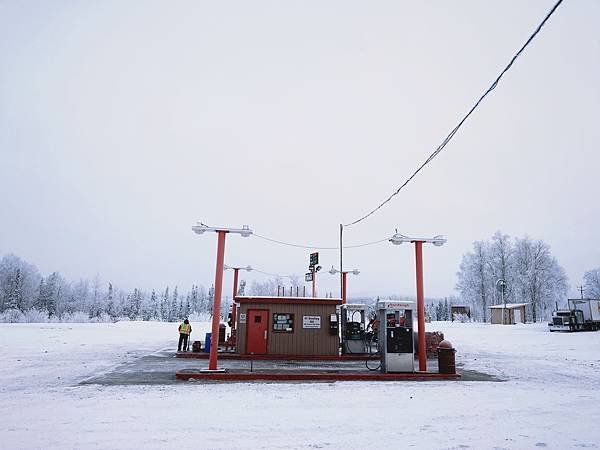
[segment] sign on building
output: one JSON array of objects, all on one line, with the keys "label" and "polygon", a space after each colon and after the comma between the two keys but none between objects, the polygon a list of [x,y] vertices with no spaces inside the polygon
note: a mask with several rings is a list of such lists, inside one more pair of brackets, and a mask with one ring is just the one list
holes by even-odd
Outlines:
[{"label": "sign on building", "polygon": [[303,316],[303,328],[306,329],[320,329],[321,327],[321,316]]}]

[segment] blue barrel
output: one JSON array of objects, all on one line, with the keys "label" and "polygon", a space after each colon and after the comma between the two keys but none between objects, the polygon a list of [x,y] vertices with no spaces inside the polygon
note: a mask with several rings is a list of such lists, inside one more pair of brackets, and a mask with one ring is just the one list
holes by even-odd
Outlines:
[{"label": "blue barrel", "polygon": [[211,344],[211,339],[212,333],[206,333],[205,335],[204,352],[208,353],[210,352]]}]

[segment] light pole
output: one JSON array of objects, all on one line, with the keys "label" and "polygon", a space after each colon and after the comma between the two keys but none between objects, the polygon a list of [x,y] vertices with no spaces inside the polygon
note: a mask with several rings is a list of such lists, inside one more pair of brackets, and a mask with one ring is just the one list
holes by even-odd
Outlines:
[{"label": "light pole", "polygon": [[424,302],[423,279],[423,268],[422,243],[431,243],[436,246],[441,246],[445,244],[447,240],[443,236],[439,235],[432,238],[418,238],[405,236],[396,232],[389,240],[392,244],[397,245],[404,243],[415,243],[416,273],[417,306],[418,328],[418,343],[419,365],[419,371],[427,371],[425,328]]},{"label": "light pole", "polygon": [[502,316],[503,314],[502,320],[502,324],[505,325],[506,319],[505,321],[506,311],[506,304],[504,292],[507,285],[506,281],[503,279],[498,279],[496,283],[496,289],[500,288],[501,292],[501,298],[503,305],[503,309]]},{"label": "light pole", "polygon": [[240,269],[245,270],[249,272],[253,270],[251,266],[249,265],[245,267],[231,267],[227,265],[224,265],[224,270],[232,269],[234,272],[233,282],[232,305],[232,319],[231,332],[232,336],[235,336],[236,326],[236,320],[237,308],[235,300],[238,290],[238,278]]},{"label": "light pole", "polygon": [[358,275],[360,272],[356,269],[355,269],[351,271],[341,271],[336,269],[332,266],[331,270],[328,272],[332,275],[335,275],[340,272],[342,279],[341,293],[342,297],[342,304],[346,304],[347,291],[346,286],[347,288],[347,274],[350,273],[354,275]]},{"label": "light pole", "polygon": [[218,338],[219,332],[221,303],[222,287],[224,264],[225,236],[229,233],[239,234],[243,237],[249,237],[253,232],[246,224],[241,228],[213,227],[209,227],[203,224],[198,224],[200,225],[192,226],[192,230],[197,234],[202,234],[208,231],[216,232],[218,236],[214,294],[211,342],[208,371],[218,371],[217,364]]},{"label": "light pole", "polygon": [[312,285],[312,295],[314,299],[317,295],[317,273],[320,269],[321,271],[321,266],[317,266],[317,267],[312,266],[311,265],[310,270]]}]

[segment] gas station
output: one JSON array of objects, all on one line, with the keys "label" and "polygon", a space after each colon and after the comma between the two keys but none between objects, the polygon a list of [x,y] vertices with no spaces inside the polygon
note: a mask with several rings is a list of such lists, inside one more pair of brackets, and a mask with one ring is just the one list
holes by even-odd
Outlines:
[{"label": "gas station", "polygon": [[[455,369],[454,355],[456,351],[448,341],[441,342],[438,347],[429,350],[439,360],[431,359],[428,365],[437,367],[437,371],[428,371],[424,309],[422,255],[422,243],[431,243],[439,247],[447,241],[441,236],[430,238],[410,238],[397,233],[388,240],[395,245],[405,242],[415,244],[417,291],[417,302],[406,301],[380,300],[375,305],[375,315],[367,325],[367,305],[346,303],[346,285],[342,283],[342,298],[320,298],[316,296],[315,279],[319,270],[318,253],[311,253],[306,281],[312,281],[312,296],[285,296],[285,290],[276,296],[237,296],[237,269],[234,274],[233,302],[231,312],[231,334],[226,347],[220,339],[211,345],[208,352],[197,351],[176,353],[178,358],[209,360],[208,368],[187,368],[176,371],[176,378],[182,380],[247,381],[284,381],[401,380],[456,379],[460,378]],[[218,336],[223,326],[220,322],[220,309],[224,263],[225,235],[232,233],[247,237],[253,233],[247,225],[239,229],[211,227],[201,224],[191,228],[195,233],[216,232],[218,237],[212,329],[211,336]],[[218,359],[225,361],[225,367],[218,367]],[[331,273],[349,273],[337,271],[332,267]],[[418,368],[414,367],[418,356]]]}]

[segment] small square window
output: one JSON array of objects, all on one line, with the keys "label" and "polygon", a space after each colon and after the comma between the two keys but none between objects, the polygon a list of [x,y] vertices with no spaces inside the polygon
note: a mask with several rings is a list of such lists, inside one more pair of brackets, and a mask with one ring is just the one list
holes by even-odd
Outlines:
[{"label": "small square window", "polygon": [[261,323],[261,321],[262,317],[260,315],[256,315],[255,317],[254,315],[254,322],[257,323]]}]

